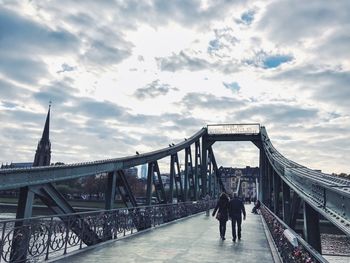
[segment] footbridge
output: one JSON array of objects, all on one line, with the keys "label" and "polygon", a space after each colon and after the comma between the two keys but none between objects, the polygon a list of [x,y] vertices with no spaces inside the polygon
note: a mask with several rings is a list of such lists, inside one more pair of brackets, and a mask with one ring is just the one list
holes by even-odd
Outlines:
[{"label": "footbridge", "polygon": [[[165,148],[151,152],[126,157],[65,165],[50,165],[51,146],[48,135],[49,111],[42,138],[39,143],[33,168],[0,170],[0,190],[18,189],[19,196],[16,220],[8,220],[0,221],[0,262],[29,262],[35,260],[51,260],[58,256],[69,254],[75,250],[84,250],[118,238],[140,232],[202,212],[213,207],[220,192],[227,190],[222,182],[212,145],[218,141],[251,141],[259,150],[259,159],[258,196],[263,204],[261,213],[268,229],[271,231],[274,245],[278,248],[280,257],[285,262],[300,262],[294,259],[299,256],[310,262],[327,262],[322,256],[320,230],[320,220],[326,220],[350,237],[350,180],[338,178],[309,169],[284,157],[272,144],[265,128],[257,124],[237,124],[209,125],[183,141]],[[106,185],[103,210],[78,213],[54,184],[58,182],[102,174]],[[148,167],[145,201],[142,205],[138,203],[124,169],[147,163]],[[52,211],[53,216],[45,217],[32,217],[33,200],[36,197]],[[169,158],[169,191],[165,191],[159,160]],[[115,208],[116,193],[121,195],[125,208]],[[180,169],[180,159],[185,164],[183,173]],[[296,224],[302,220],[303,229],[298,229]],[[156,199],[157,204],[153,204],[152,199]]]}]

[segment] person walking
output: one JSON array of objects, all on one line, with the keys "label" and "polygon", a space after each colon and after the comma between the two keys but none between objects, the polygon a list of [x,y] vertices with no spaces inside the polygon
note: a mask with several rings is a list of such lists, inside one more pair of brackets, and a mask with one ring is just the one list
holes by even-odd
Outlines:
[{"label": "person walking", "polygon": [[210,199],[211,199],[209,194],[206,194],[205,198],[204,196],[204,200],[206,201],[206,216],[209,217],[210,211]]},{"label": "person walking", "polygon": [[219,228],[220,236],[222,240],[225,240],[226,224],[226,223],[228,220],[228,211],[229,199],[226,193],[222,192],[220,195],[219,199],[213,212],[212,214],[213,218],[217,212],[216,218],[219,220]]},{"label": "person walking", "polygon": [[258,199],[255,203],[255,205],[252,210],[252,213],[257,214],[258,214],[258,209],[260,209],[261,205],[260,201]]},{"label": "person walking", "polygon": [[[239,199],[236,193],[235,193],[232,200],[229,203],[229,215],[231,219],[232,225],[232,241],[234,242],[236,241],[236,237],[238,236],[238,240],[241,240],[241,231],[242,215],[243,213],[243,220],[247,219],[246,218],[246,214],[243,202]],[[237,236],[236,233],[236,223],[237,225]]]}]

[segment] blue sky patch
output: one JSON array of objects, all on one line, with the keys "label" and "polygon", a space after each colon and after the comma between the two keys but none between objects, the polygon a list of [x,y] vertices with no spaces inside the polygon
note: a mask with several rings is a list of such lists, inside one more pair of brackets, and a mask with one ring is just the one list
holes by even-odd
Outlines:
[{"label": "blue sky patch", "polygon": [[250,10],[246,12],[241,15],[241,20],[244,24],[249,25],[251,24],[254,19],[255,11],[251,10]]},{"label": "blue sky patch", "polygon": [[211,53],[216,51],[220,49],[221,46],[220,43],[219,39],[216,39],[212,40],[209,42],[208,53]]},{"label": "blue sky patch", "polygon": [[238,92],[240,89],[241,88],[237,82],[228,83],[224,82],[223,83],[223,84],[226,88],[231,90],[233,92]]},{"label": "blue sky patch", "polygon": [[264,58],[263,63],[263,67],[266,68],[275,68],[282,64],[290,61],[294,59],[293,58],[292,56],[284,55],[271,55],[273,56],[268,56]]}]

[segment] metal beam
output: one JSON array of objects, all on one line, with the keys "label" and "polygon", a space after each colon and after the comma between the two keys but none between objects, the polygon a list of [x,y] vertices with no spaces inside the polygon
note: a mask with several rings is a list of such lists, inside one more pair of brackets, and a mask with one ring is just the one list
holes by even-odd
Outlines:
[{"label": "metal beam", "polygon": [[[152,178],[154,174],[153,171],[153,165],[151,161],[149,164],[148,162],[148,171],[147,178],[146,195],[146,205],[151,205],[152,194],[153,190],[153,186],[152,181],[153,183],[153,178]],[[172,203],[172,178],[170,174],[170,183],[171,195],[170,199]]]},{"label": "metal beam", "polygon": [[[10,254],[10,262],[26,262],[27,253],[27,249],[29,244],[29,236],[21,232],[30,230],[25,227],[26,221],[20,221],[16,221],[14,226],[13,241]],[[17,208],[16,219],[29,218],[32,216],[32,211],[34,198],[34,194],[28,186],[26,187],[21,187],[19,193],[18,206]],[[23,239],[22,237],[26,237]]]},{"label": "metal beam", "polygon": [[107,181],[105,197],[105,209],[108,210],[113,209],[114,205],[115,196],[116,192],[116,179],[117,175],[115,170],[114,172],[112,172],[108,173],[107,177]]},{"label": "metal beam", "polygon": [[136,207],[137,205],[137,203],[127,179],[125,174],[123,170],[118,170],[117,172],[116,183],[116,187],[118,190],[126,207]]},{"label": "metal beam", "polygon": [[207,182],[208,156],[208,148],[207,135],[203,135],[202,138],[202,151],[201,158],[202,156],[201,165],[201,187],[202,185],[201,193],[202,197],[206,196],[207,193],[208,195]]},{"label": "metal beam", "polygon": [[164,187],[161,176],[159,167],[157,161],[156,161],[152,163],[153,168],[152,169],[153,174],[152,179],[153,177],[153,183],[156,194],[156,195],[158,202],[159,203],[163,204],[167,203],[167,199]]},{"label": "metal beam", "polygon": [[66,165],[52,166],[35,167],[23,169],[0,169],[0,190],[13,189],[33,185],[35,185],[61,181],[66,180],[115,171],[125,169],[158,160],[176,153],[184,149],[199,140],[202,135],[206,133],[206,129],[203,128],[185,141],[179,143],[174,146],[143,154],[133,156],[118,158]]},{"label": "metal beam", "polygon": [[200,173],[201,163],[201,151],[200,142],[199,140],[195,142],[195,167],[194,171],[195,175],[195,200],[198,200],[199,196],[199,192],[201,191],[201,182],[200,178],[201,172]]},{"label": "metal beam", "polygon": [[185,200],[195,200],[196,197],[195,192],[195,179],[193,163],[192,156],[191,148],[190,146],[185,149],[185,173],[184,188],[184,192]]},{"label": "metal beam", "polygon": [[290,189],[288,185],[284,182],[282,180],[282,198],[283,206],[282,204],[283,214],[283,221],[288,225],[290,225],[290,208],[291,210],[290,203]]},{"label": "metal beam", "polygon": [[173,157],[173,162],[172,162],[174,175],[173,180],[174,178],[175,189],[178,203],[179,201],[183,202],[184,200],[184,196],[182,182],[180,165],[178,157],[178,154],[174,154]]},{"label": "metal beam", "polygon": [[274,193],[273,197],[274,202],[273,203],[274,213],[277,215],[279,215],[279,200],[281,189],[281,180],[277,173],[273,170],[272,172],[273,186],[273,193]]},{"label": "metal beam", "polygon": [[294,192],[293,194],[291,207],[291,211],[290,222],[289,224],[291,228],[295,230],[296,226],[297,216],[298,218],[301,202],[301,198]]},{"label": "metal beam", "polygon": [[319,216],[318,214],[308,203],[304,202],[304,233],[305,239],[315,250],[321,254],[321,239],[320,235]]},{"label": "metal beam", "polygon": [[102,242],[102,238],[101,240],[96,233],[92,230],[90,225],[82,219],[81,219],[79,215],[73,215],[70,217],[65,216],[65,214],[72,214],[76,212],[73,208],[58,191],[52,184],[45,184],[45,185],[32,188],[32,191],[40,198],[42,202],[54,212],[57,216],[61,218],[64,223],[69,226],[72,231],[81,238],[84,243],[89,246]]},{"label": "metal beam", "polygon": [[208,139],[208,143],[212,143],[218,141],[250,141],[254,142],[262,140],[261,139],[261,135],[259,134],[252,135],[242,134],[220,134],[216,135],[210,134],[207,139]]},{"label": "metal beam", "polygon": [[264,190],[265,180],[265,167],[264,156],[264,151],[265,150],[261,149],[259,151],[259,177],[258,181],[259,185],[258,192],[259,190],[258,197],[257,197],[260,201],[264,202],[265,200],[265,194]]}]

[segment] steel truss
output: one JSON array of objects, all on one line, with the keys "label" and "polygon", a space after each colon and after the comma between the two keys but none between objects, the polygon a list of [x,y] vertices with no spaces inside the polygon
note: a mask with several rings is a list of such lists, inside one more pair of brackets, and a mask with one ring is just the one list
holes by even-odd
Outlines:
[{"label": "steel truss", "polygon": [[[259,134],[208,134],[205,127],[191,137],[182,142],[160,150],[148,153],[127,157],[67,165],[36,167],[25,169],[10,169],[0,170],[0,190],[13,189],[20,189],[20,200],[21,212],[17,214],[25,219],[31,216],[31,211],[34,195],[36,195],[57,214],[69,214],[75,211],[51,183],[99,174],[106,174],[107,190],[105,196],[105,206],[107,210],[113,209],[115,195],[119,192],[126,207],[138,207],[137,203],[123,170],[132,167],[143,164],[148,164],[146,204],[151,204],[153,195],[158,203],[171,204],[175,197],[179,203],[189,200],[199,200],[208,194],[214,197],[218,196],[219,191],[225,191],[218,172],[218,168],[212,146],[217,141],[250,141],[259,148],[260,152],[259,164],[260,168],[259,187],[259,199],[286,223],[290,228],[295,228],[297,217],[302,206],[304,222],[304,235],[306,239],[315,249],[320,251],[319,230],[318,223],[320,214],[345,233],[350,236],[350,180],[335,178],[329,175],[314,171],[289,160],[282,156],[272,145],[264,127],[261,127]],[[157,161],[166,157],[170,157],[170,194],[166,194]],[[89,245],[101,241],[98,236],[91,233],[85,237],[80,237],[83,243]],[[76,223],[72,225],[73,232],[80,233],[80,227],[89,232],[89,226]],[[180,168],[179,153],[185,152],[183,173]],[[17,245],[15,240],[11,255],[15,255],[24,245]],[[191,148],[194,144],[194,160],[193,162]],[[72,222],[81,222],[78,216]],[[144,210],[136,210],[143,214]]]}]

